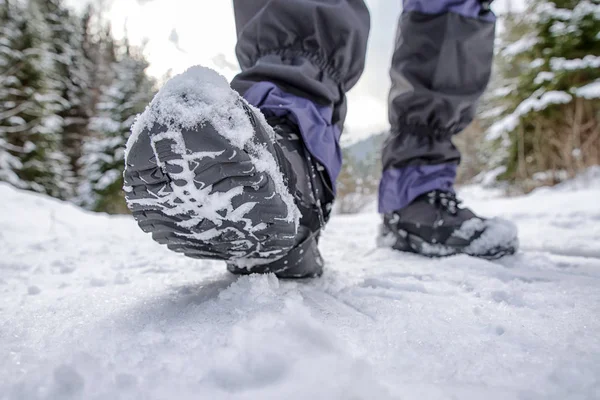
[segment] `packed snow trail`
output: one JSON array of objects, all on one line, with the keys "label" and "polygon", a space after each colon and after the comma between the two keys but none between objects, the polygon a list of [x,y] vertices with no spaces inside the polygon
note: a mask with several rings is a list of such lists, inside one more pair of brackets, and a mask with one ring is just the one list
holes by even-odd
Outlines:
[{"label": "packed snow trail", "polygon": [[501,198],[477,187],[466,188],[462,193],[478,213],[512,218],[520,227],[522,252],[495,262],[460,256],[435,260],[373,247],[379,217],[373,213],[334,217],[323,236],[322,247],[329,265],[321,280],[279,281],[273,276],[236,277],[228,274],[222,262],[197,261],[168,251],[139,230],[132,218],[85,213],[72,205],[0,185],[3,206],[0,221],[0,399],[413,399],[600,399],[600,172],[592,169],[588,176],[553,189],[543,189],[521,198]]}]

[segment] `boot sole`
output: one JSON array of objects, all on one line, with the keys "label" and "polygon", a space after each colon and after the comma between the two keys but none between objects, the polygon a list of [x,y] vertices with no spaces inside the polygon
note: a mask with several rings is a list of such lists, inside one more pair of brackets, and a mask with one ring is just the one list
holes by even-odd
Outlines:
[{"label": "boot sole", "polygon": [[[142,230],[152,234],[153,239],[173,251],[182,253],[189,257],[204,259],[235,260],[271,260],[284,255],[293,247],[297,229],[297,221],[291,220],[290,215],[293,211],[276,184],[272,171],[257,167],[257,155],[253,148],[259,143],[269,143],[269,137],[258,137],[251,141],[253,146],[236,147],[210,124],[206,123],[191,129],[174,130],[158,124],[142,131],[128,151],[125,173],[125,196],[129,207]],[[266,134],[263,130],[257,129],[257,135]],[[257,123],[249,116],[255,127]]]}]

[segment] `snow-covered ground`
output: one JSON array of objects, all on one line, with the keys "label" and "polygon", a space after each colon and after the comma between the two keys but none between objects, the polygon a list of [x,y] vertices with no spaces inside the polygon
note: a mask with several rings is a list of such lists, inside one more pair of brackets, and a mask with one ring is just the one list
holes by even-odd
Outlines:
[{"label": "snow-covered ground", "polygon": [[131,218],[89,214],[67,204],[0,185],[0,399],[400,399],[600,399],[600,174],[597,169],[580,180],[518,198],[502,198],[473,186],[464,190],[467,203],[483,214],[512,218],[520,227],[522,252],[495,262],[462,256],[433,260],[373,247],[378,215],[335,216],[323,237],[322,247],[329,264],[322,279],[296,282],[279,281],[273,276],[234,277],[225,272],[223,263],[188,259],[168,251],[139,230]]}]

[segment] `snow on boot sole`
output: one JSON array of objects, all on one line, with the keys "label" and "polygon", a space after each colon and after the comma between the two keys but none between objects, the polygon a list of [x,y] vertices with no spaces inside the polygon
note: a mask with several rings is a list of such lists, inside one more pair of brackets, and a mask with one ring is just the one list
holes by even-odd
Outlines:
[{"label": "snow on boot sole", "polygon": [[126,151],[125,196],[129,207],[142,230],[151,233],[154,240],[190,257],[229,260],[251,260],[268,262],[283,256],[293,247],[298,227],[299,214],[276,163],[272,132],[266,123],[232,90],[224,79],[213,71],[204,68],[196,67],[173,79],[162,89],[136,123]]}]

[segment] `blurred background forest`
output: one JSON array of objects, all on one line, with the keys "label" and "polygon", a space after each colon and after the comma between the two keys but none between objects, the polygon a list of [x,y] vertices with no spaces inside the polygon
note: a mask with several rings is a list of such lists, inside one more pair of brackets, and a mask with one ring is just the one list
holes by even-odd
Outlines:
[{"label": "blurred background forest", "polygon": [[[89,210],[113,213],[127,213],[122,193],[123,150],[133,121],[149,102],[161,83],[147,74],[148,63],[142,48],[130,45],[126,39],[116,40],[100,6],[89,6],[82,11],[71,11],[62,0],[0,0],[0,180],[20,188],[34,191],[72,202]],[[525,12],[503,14],[500,19],[493,76],[487,92],[481,102],[479,116],[455,141],[463,155],[458,180],[460,184],[469,183],[503,187],[509,192],[527,192],[538,186],[559,183],[591,165],[600,164],[600,0],[536,0],[528,3]],[[344,147],[345,164],[339,181],[338,213],[351,213],[359,211],[375,200],[380,172],[379,151],[386,137],[386,132],[373,132],[368,138]]]}]

